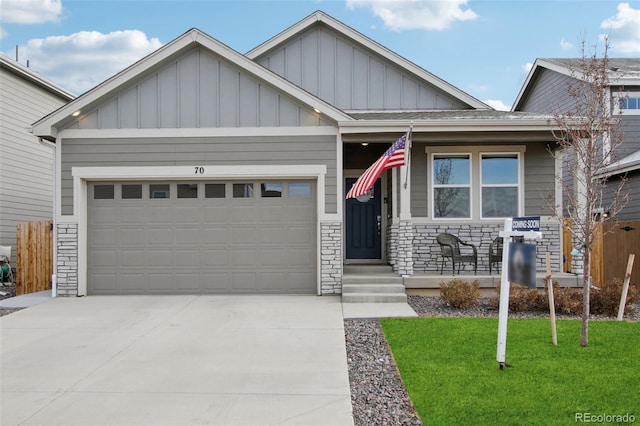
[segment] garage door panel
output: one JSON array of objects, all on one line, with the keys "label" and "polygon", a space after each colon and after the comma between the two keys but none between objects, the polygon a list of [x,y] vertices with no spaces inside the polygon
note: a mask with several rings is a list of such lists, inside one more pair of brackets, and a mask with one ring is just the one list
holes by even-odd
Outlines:
[{"label": "garage door panel", "polygon": [[[170,185],[172,191],[169,199],[149,199],[149,183],[131,182],[142,187],[143,198],[120,200],[121,191],[116,190],[114,199],[88,200],[88,282],[90,294],[183,294],[316,293],[316,238],[317,230],[315,198],[289,198],[285,183],[281,197],[262,198],[258,191],[253,198],[233,198],[233,192],[227,189],[226,198],[205,198],[204,183],[199,183],[198,198],[178,198],[175,192],[176,182],[154,182],[154,184]],[[209,193],[211,197],[222,193]]]},{"label": "garage door panel", "polygon": [[[144,206],[136,205],[121,205],[113,216],[118,218],[118,223],[122,225],[143,225],[149,222],[147,215],[148,207]],[[130,203],[133,200],[129,200]]]},{"label": "garage door panel", "polygon": [[145,273],[136,273],[131,271],[123,272],[121,269],[118,273],[118,282],[120,285],[119,291],[124,294],[138,294],[146,291],[145,284],[147,281]]},{"label": "garage door panel", "polygon": [[197,270],[201,263],[199,250],[193,250],[177,249],[175,254],[176,262],[177,267],[192,267]]},{"label": "garage door panel", "polygon": [[204,271],[200,276],[199,281],[199,287],[206,293],[227,293],[230,291],[228,273],[224,272],[208,272]]},{"label": "garage door panel", "polygon": [[146,252],[146,265],[152,267],[164,267],[166,268],[173,267],[174,264],[173,253],[171,249],[166,249],[162,250],[156,249],[147,249]]},{"label": "garage door panel", "polygon": [[231,244],[236,245],[248,244],[252,244],[256,241],[256,237],[258,229],[253,226],[249,227],[236,227],[231,230]]},{"label": "garage door panel", "polygon": [[203,250],[203,266],[207,267],[220,266],[224,266],[229,263],[228,256],[228,250],[225,248],[221,249],[207,249]]},{"label": "garage door panel", "polygon": [[252,267],[256,265],[257,255],[257,250],[252,248],[246,248],[242,249],[235,249],[229,253],[232,266],[239,266]]},{"label": "garage door panel", "polygon": [[257,221],[260,216],[260,213],[257,209],[257,205],[254,203],[249,204],[249,200],[243,199],[241,205],[233,205],[230,210],[230,220],[232,217],[234,225],[249,224],[253,224]]},{"label": "garage door panel", "polygon": [[146,292],[151,293],[162,294],[175,293],[174,288],[174,282],[176,281],[176,277],[168,273],[155,272],[146,274],[146,279],[143,280],[141,284],[145,291]]},{"label": "garage door panel", "polygon": [[175,209],[175,223],[178,225],[185,224],[202,223],[203,212],[197,206],[189,205],[187,206],[177,206]]},{"label": "garage door panel", "polygon": [[169,204],[170,200],[166,200],[152,200],[154,201],[146,211],[147,218],[146,222],[153,224],[159,224],[157,223],[168,224],[173,223],[173,207]]},{"label": "garage door panel", "polygon": [[95,207],[89,210],[93,216],[93,221],[94,225],[114,225],[117,221],[117,209],[114,207],[105,206],[101,207]]},{"label": "garage door panel", "polygon": [[165,245],[170,246],[173,242],[173,230],[167,226],[162,227],[150,227],[146,228],[145,233],[145,240],[146,244],[151,246],[160,245]]},{"label": "garage door panel", "polygon": [[92,228],[89,232],[93,241],[95,242],[94,245],[96,247],[112,247],[116,245],[117,241],[117,230],[114,228]]},{"label": "garage door panel", "polygon": [[206,244],[228,244],[230,232],[227,226],[211,225],[206,225],[205,228],[200,230],[201,234],[203,237],[203,242]]},{"label": "garage door panel", "polygon": [[91,256],[93,261],[93,265],[97,267],[114,267],[117,263],[118,254],[115,250],[111,249],[105,250],[100,249],[96,249],[92,251]]},{"label": "garage door panel", "polygon": [[143,267],[145,264],[144,250],[131,250],[123,249],[119,251],[119,265],[122,267]]},{"label": "garage door panel", "polygon": [[145,234],[144,229],[127,227],[120,227],[118,231],[118,236],[119,242],[121,246],[143,246],[145,241]]}]

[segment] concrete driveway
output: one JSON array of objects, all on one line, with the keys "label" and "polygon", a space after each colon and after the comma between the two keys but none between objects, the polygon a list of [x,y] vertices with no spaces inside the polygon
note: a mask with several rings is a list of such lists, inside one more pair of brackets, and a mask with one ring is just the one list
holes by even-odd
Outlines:
[{"label": "concrete driveway", "polygon": [[1,385],[0,420],[1,425],[210,425],[353,425],[340,297],[290,296],[92,296],[80,298],[58,298],[0,318],[0,381]]}]

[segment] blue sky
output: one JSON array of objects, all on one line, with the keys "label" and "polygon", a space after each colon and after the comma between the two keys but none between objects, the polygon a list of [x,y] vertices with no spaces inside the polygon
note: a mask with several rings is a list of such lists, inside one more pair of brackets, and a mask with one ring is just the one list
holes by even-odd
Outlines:
[{"label": "blue sky", "polygon": [[594,45],[603,46],[601,35],[608,35],[610,40],[609,57],[640,57],[640,1],[578,0],[323,0],[300,1],[140,0],[0,0],[0,51],[13,59],[18,45],[19,61],[24,64],[28,60],[32,69],[74,93],[80,94],[195,26],[243,54],[317,10],[323,11],[475,97],[499,108],[511,107],[531,65],[537,57],[579,57],[582,40],[592,54]]}]

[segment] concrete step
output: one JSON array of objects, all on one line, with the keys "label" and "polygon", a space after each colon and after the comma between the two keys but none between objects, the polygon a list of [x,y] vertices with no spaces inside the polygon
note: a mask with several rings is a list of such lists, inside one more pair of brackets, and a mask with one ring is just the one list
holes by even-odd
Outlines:
[{"label": "concrete step", "polygon": [[381,274],[369,275],[359,274],[357,275],[343,275],[343,285],[346,284],[403,284],[403,278],[394,274]]},{"label": "concrete step", "polygon": [[342,290],[343,294],[346,293],[400,293],[405,294],[405,288],[403,284],[393,283],[371,284],[359,284],[343,284]]},{"label": "concrete step", "polygon": [[343,274],[366,274],[389,273],[393,273],[393,270],[391,266],[387,264],[344,264],[343,267]]},{"label": "concrete step", "polygon": [[345,303],[407,303],[407,298],[406,294],[402,293],[342,293],[342,302]]}]

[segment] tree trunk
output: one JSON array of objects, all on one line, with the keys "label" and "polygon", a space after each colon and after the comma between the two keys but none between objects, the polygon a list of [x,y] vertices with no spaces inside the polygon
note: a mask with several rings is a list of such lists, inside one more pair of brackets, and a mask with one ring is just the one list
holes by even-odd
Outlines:
[{"label": "tree trunk", "polygon": [[585,248],[583,258],[583,309],[582,314],[581,337],[581,347],[588,347],[588,324],[590,312],[590,289],[591,285],[590,272],[590,248]]}]

